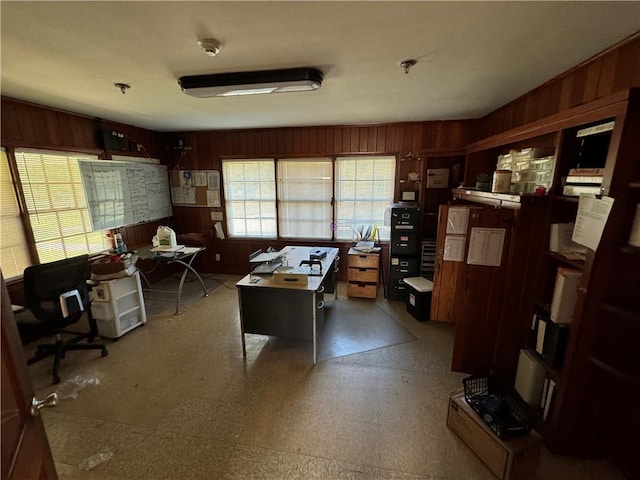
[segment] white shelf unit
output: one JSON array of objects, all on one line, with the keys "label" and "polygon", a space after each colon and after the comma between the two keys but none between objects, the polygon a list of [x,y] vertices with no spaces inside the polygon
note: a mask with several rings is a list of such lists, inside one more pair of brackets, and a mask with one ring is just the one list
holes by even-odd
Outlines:
[{"label": "white shelf unit", "polygon": [[99,335],[108,338],[118,338],[135,328],[146,323],[147,319],[139,272],[137,271],[131,276],[112,280],[100,281],[92,290],[92,313],[97,325]]}]

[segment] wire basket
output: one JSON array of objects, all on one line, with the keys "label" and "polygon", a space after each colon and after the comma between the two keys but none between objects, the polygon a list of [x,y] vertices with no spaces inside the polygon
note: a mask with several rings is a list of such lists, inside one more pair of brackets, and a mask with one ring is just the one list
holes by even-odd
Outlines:
[{"label": "wire basket", "polygon": [[501,439],[507,439],[527,434],[532,429],[528,411],[522,400],[499,385],[492,377],[484,376],[472,376],[463,379],[465,399],[470,407],[479,415],[487,426]]}]

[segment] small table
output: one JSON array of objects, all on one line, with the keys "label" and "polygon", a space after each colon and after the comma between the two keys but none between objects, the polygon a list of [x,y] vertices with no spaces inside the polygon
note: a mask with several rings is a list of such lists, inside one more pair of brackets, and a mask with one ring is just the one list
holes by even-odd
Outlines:
[{"label": "small table", "polygon": [[[147,288],[143,291],[152,292],[157,292],[177,294],[175,315],[181,314],[180,308],[183,286],[187,275],[190,271],[196,276],[202,288],[204,297],[208,296],[205,285],[200,275],[191,265],[200,251],[206,250],[206,247],[183,247],[173,251],[154,252],[152,246],[147,246],[137,250],[138,258],[155,260],[158,262],[164,262],[168,264],[176,263],[184,267],[177,292]],[[150,288],[150,283],[142,271],[140,271],[141,276],[147,285]],[[156,300],[167,301],[174,301],[160,298]]]}]

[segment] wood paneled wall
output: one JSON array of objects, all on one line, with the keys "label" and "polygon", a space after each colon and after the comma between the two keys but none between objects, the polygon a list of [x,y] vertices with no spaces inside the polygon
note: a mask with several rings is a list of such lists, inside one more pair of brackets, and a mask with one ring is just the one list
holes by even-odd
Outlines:
[{"label": "wood paneled wall", "polygon": [[477,139],[481,139],[543,118],[612,94],[618,91],[640,86],[640,31],[632,36],[617,44],[500,108],[481,119]]},{"label": "wood paneled wall", "polygon": [[[69,150],[95,153],[106,159],[115,153],[159,158],[171,168],[198,169],[221,169],[221,158],[246,157],[301,156],[368,153],[405,155],[410,152],[423,151],[442,153],[464,151],[464,147],[472,142],[528,123],[627,88],[640,85],[640,32],[626,40],[478,120],[403,123],[382,125],[307,127],[221,131],[159,133],[135,127],[2,97],[1,141],[3,146]],[[244,269],[244,259],[238,262],[239,241],[213,239],[209,208],[175,207],[172,226],[182,232],[200,232],[208,234],[210,249],[199,261],[200,267],[209,272],[236,272]],[[113,128],[124,133],[132,143],[145,145],[142,152],[116,152],[103,150],[99,131],[103,128]],[[123,229],[123,235],[129,246],[147,242],[157,227],[155,223]],[[174,150],[180,139],[191,151]],[[247,241],[242,250],[251,249],[260,243]],[[221,254],[221,262],[214,262],[215,253]]]}]

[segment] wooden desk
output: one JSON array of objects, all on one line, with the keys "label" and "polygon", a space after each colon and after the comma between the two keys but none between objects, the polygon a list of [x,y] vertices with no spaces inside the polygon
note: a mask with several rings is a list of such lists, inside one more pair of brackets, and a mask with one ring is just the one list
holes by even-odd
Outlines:
[{"label": "wooden desk", "polygon": [[[272,275],[247,275],[236,284],[239,300],[243,355],[246,357],[245,333],[250,333],[313,341],[313,364],[317,362],[317,337],[324,321],[324,300],[325,286],[330,290],[335,287],[335,265],[339,250],[335,248],[326,248],[327,254],[321,261],[323,269],[318,276],[308,276],[307,284],[291,284],[277,283]],[[309,260],[309,254],[313,247],[305,246],[287,246],[280,251],[285,257],[284,265],[298,266],[302,260]]]},{"label": "wooden desk", "polygon": [[[164,262],[170,264],[175,263],[183,266],[183,271],[178,288],[176,292],[147,288],[143,292],[156,292],[177,294],[175,315],[181,314],[180,306],[183,288],[186,276],[190,271],[194,274],[200,283],[202,288],[204,297],[208,296],[205,285],[200,275],[192,266],[192,264],[199,253],[207,248],[203,247],[185,247],[174,252],[151,252],[152,246],[148,246],[137,250],[136,253],[140,259],[149,259]],[[142,271],[139,270],[142,278],[149,288],[150,283]],[[168,301],[173,301],[173,299],[156,298],[155,300]]]}]

